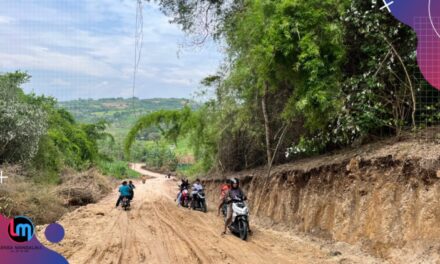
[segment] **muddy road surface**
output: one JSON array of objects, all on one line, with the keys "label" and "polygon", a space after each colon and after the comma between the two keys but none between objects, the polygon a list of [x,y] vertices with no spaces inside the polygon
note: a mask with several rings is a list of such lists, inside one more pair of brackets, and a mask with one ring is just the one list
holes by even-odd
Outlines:
[{"label": "muddy road surface", "polygon": [[[143,184],[139,181],[135,182],[136,186],[134,199],[130,211],[124,211],[120,208],[114,208],[118,194],[116,190],[98,203],[85,206],[63,216],[59,223],[65,227],[66,237],[60,244],[48,246],[64,255],[71,264],[95,264],[119,263],[123,264],[152,263],[253,263],[382,263],[382,261],[369,256],[350,246],[331,243],[308,237],[265,229],[257,226],[253,227],[254,234],[245,242],[230,234],[221,236],[223,222],[222,218],[217,216],[215,205],[210,204],[208,214],[177,207],[174,201],[177,191],[177,182],[162,175],[143,170],[137,163],[134,168],[141,173],[153,177]],[[39,235],[40,241],[45,236]]]}]

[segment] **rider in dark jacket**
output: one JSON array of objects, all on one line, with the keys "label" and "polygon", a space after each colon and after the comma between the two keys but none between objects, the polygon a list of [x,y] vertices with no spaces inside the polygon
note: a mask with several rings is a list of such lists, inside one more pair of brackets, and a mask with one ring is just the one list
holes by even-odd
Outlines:
[{"label": "rider in dark jacket", "polygon": [[179,187],[179,191],[177,197],[177,202],[178,206],[180,206],[180,202],[182,193],[182,191],[186,189],[187,191],[189,187],[189,181],[186,179],[182,179],[181,183]]},{"label": "rider in dark jacket", "polygon": [[180,187],[180,191],[183,191],[184,189],[188,189],[190,185],[188,180],[186,179],[182,179],[182,181]]},{"label": "rider in dark jacket", "polygon": [[[228,204],[227,209],[227,214],[225,222],[224,230],[222,234],[226,234],[228,226],[232,223],[232,201],[237,200],[246,201],[247,199],[246,195],[244,193],[239,186],[239,179],[235,178],[234,178],[230,180],[231,184],[231,187],[227,192],[225,196],[225,202]],[[249,233],[251,233],[252,232],[249,225],[248,226]]]},{"label": "rider in dark jacket", "polygon": [[132,200],[134,196],[134,189],[136,188],[132,181],[129,181],[128,187],[130,188],[130,194],[129,199]]}]

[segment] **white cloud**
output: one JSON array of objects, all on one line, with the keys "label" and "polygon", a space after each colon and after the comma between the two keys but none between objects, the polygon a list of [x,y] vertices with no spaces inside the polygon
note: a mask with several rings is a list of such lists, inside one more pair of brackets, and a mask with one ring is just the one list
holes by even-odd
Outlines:
[{"label": "white cloud", "polygon": [[57,86],[70,86],[71,84],[71,83],[63,79],[59,78],[56,78],[52,80],[51,83],[52,85]]},{"label": "white cloud", "polygon": [[0,16],[0,24],[11,24],[9,23],[13,22],[13,18],[5,16]]},{"label": "white cloud", "polygon": [[33,70],[38,69],[38,70],[61,71],[69,73],[75,73],[99,77],[104,77],[110,75],[116,75],[118,71],[102,61],[97,61],[89,57],[81,55],[73,55],[51,51],[48,48],[32,47],[27,54],[20,54],[0,53],[0,60],[3,65],[2,66],[6,68],[25,69]]},{"label": "white cloud", "polygon": [[[33,76],[33,81],[28,87],[55,96],[71,97],[86,96],[92,97],[131,96],[131,79],[133,75],[135,0],[85,0],[71,1],[47,0],[37,4],[26,0],[0,1],[0,25],[8,22],[8,26],[0,27],[0,38],[7,41],[0,41],[0,72],[19,69],[29,71]],[[156,4],[146,4],[144,12],[144,42],[141,61],[138,72],[136,95],[143,97],[155,96],[153,97],[189,96],[197,87],[200,80],[208,74],[215,72],[220,57],[215,49],[195,50],[180,50],[179,43],[184,42],[184,36],[177,26],[169,23],[168,18],[159,12]],[[75,87],[76,91],[59,92],[57,87],[68,87]],[[13,21],[9,16],[13,14]]]}]

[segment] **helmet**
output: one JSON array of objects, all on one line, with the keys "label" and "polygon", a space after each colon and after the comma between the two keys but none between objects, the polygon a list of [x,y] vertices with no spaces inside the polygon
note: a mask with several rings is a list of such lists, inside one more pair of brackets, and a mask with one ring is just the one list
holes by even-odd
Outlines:
[{"label": "helmet", "polygon": [[237,178],[231,178],[230,180],[231,184],[237,184],[238,186],[239,182],[239,179]]}]

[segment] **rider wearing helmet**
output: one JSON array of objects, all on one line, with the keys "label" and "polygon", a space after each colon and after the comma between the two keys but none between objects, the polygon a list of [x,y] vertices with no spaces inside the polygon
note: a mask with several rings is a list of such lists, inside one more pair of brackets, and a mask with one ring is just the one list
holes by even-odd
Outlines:
[{"label": "rider wearing helmet", "polygon": [[225,198],[227,193],[231,188],[231,181],[228,179],[227,178],[221,186],[221,192],[218,209],[218,217],[220,214],[221,210],[225,203]]},{"label": "rider wearing helmet", "polygon": [[196,179],[196,180],[192,187],[191,198],[191,208],[193,208],[193,204],[196,200],[196,197],[198,192],[203,190],[203,187],[200,181],[200,179]]},{"label": "rider wearing helmet", "polygon": [[[233,178],[229,181],[231,182],[231,187],[227,192],[225,196],[225,203],[226,201],[228,205],[227,208],[227,213],[224,230],[222,234],[226,234],[228,226],[232,223],[232,201],[235,200],[240,200],[244,201],[248,200],[244,193],[239,186],[239,179],[237,178]],[[249,233],[251,233],[252,232],[249,225],[248,226]]]},{"label": "rider wearing helmet", "polygon": [[188,189],[189,187],[189,183],[187,179],[183,179],[182,178],[181,183],[179,187],[180,188],[177,196],[177,203],[179,207],[181,202],[181,197],[183,190]]}]

